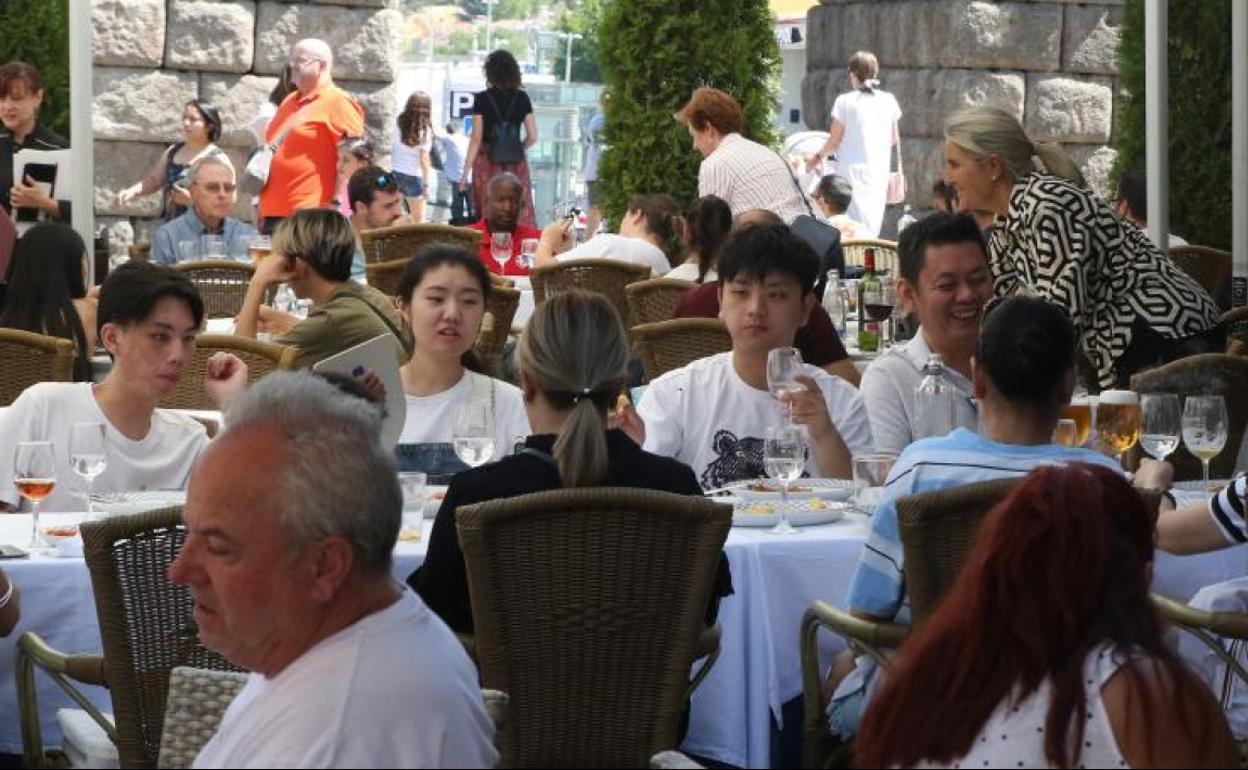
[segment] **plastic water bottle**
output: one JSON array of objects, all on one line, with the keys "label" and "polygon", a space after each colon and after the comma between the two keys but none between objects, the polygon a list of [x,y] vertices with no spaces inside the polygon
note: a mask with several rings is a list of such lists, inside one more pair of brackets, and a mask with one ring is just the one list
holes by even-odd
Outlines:
[{"label": "plastic water bottle", "polygon": [[922,378],[915,394],[914,409],[914,435],[915,441],[922,438],[944,436],[955,428],[954,408],[955,400],[955,391],[945,374],[944,362],[938,354],[932,353],[929,357],[922,371]]},{"label": "plastic water bottle", "polygon": [[906,204],[903,209],[903,213],[897,223],[897,231],[898,235],[917,220],[916,219],[912,212],[912,208],[910,204]]},{"label": "plastic water bottle", "polygon": [[835,329],[839,336],[844,339],[846,335],[846,321],[847,309],[843,290],[837,269],[829,270],[822,300],[823,307],[830,316]]}]

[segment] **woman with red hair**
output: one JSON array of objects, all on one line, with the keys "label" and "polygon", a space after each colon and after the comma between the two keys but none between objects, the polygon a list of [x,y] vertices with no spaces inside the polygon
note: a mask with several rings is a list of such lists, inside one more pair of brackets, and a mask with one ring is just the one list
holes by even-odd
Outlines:
[{"label": "woman with red hair", "polygon": [[1217,702],[1164,643],[1162,622],[1149,600],[1154,550],[1154,517],[1121,474],[1100,466],[1074,464],[1039,468],[1031,472],[1009,498],[988,514],[966,565],[949,596],[903,649],[867,710],[855,747],[855,763],[861,767],[961,766],[1028,767],[1225,767],[1238,764],[1234,744]]}]

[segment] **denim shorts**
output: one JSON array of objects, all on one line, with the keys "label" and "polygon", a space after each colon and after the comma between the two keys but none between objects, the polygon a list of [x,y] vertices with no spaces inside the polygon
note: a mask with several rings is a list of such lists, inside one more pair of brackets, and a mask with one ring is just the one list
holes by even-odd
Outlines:
[{"label": "denim shorts", "polygon": [[424,191],[424,182],[422,177],[409,175],[399,172],[394,172],[393,175],[397,183],[400,193],[405,197],[419,197],[423,195]]}]

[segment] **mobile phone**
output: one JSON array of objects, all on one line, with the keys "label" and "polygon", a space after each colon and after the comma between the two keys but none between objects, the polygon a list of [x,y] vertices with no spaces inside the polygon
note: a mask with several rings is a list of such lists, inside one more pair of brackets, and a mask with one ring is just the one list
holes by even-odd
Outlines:
[{"label": "mobile phone", "polygon": [[0,544],[0,559],[14,559],[29,558],[28,552],[16,546],[5,544]]}]

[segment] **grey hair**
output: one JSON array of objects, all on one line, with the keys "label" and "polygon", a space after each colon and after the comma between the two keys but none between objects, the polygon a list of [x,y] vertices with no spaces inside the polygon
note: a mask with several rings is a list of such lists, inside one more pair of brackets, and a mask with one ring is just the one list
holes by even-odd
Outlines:
[{"label": "grey hair", "polygon": [[339,533],[352,543],[357,572],[388,575],[401,522],[402,500],[393,453],[384,447],[381,440],[382,415],[377,406],[340,390],[331,383],[308,372],[274,372],[251,387],[229,408],[226,435],[248,426],[272,426],[285,438],[289,458],[273,482],[281,521],[292,542],[292,552],[311,542]]},{"label": "grey hair", "polygon": [[226,168],[230,171],[231,180],[237,179],[233,166],[225,156],[215,152],[213,152],[195,161],[188,172],[187,179],[189,184],[197,181],[199,174],[204,167],[211,165],[217,165]]},{"label": "grey hair", "polygon": [[630,351],[628,339],[618,313],[610,302],[600,295],[574,290],[554,295],[538,306],[528,323],[519,344],[518,365],[523,377],[546,397],[555,409],[570,412],[552,449],[564,487],[600,486],[607,480],[608,462],[606,435],[606,413],[626,385]]},{"label": "grey hair", "polygon": [[953,143],[975,159],[985,159],[992,155],[999,155],[1011,180],[1016,181],[1034,172],[1041,171],[1069,180],[1081,186],[1086,186],[1083,176],[1073,161],[1058,144],[1050,142],[1033,142],[1015,117],[1002,109],[984,106],[958,109],[947,118],[944,128],[945,139]]}]

